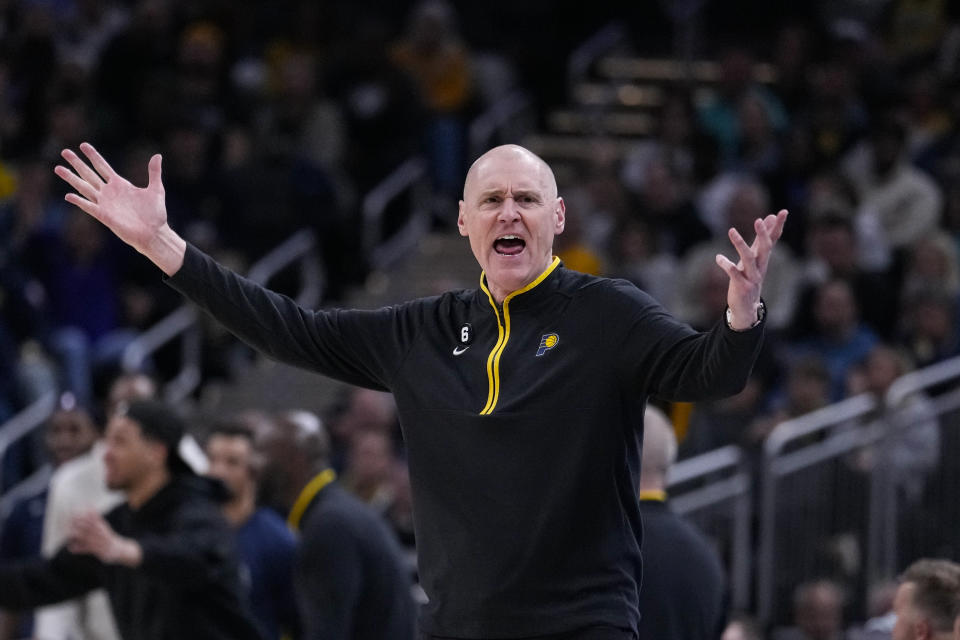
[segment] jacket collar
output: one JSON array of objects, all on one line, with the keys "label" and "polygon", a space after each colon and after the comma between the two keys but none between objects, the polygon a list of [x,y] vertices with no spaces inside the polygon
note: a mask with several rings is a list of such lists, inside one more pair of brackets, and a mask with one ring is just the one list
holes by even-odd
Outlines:
[{"label": "jacket collar", "polygon": [[[563,265],[559,257],[555,256],[549,266],[533,281],[521,288],[508,294],[504,299],[504,303],[509,304],[513,309],[519,303],[525,306],[542,299],[554,289],[559,278],[559,273]],[[480,281],[480,290],[492,303],[494,299],[487,285],[485,272],[481,272]]]}]

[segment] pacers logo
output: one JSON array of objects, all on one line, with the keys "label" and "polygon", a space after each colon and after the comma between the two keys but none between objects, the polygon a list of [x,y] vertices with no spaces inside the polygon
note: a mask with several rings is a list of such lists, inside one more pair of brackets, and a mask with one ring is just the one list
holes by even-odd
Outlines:
[{"label": "pacers logo", "polygon": [[557,334],[553,333],[549,333],[542,336],[536,355],[538,358],[549,350],[554,348],[559,343],[559,338]]}]

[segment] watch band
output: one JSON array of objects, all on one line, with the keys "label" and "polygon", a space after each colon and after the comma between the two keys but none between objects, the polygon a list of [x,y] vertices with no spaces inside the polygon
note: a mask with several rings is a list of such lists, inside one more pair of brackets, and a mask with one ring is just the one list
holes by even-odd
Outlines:
[{"label": "watch band", "polygon": [[750,327],[743,329],[734,329],[732,326],[732,312],[728,305],[725,311],[725,320],[728,328],[733,331],[738,332],[748,331],[760,325],[764,321],[766,314],[766,308],[763,299],[761,299],[757,308],[757,317],[754,323]]}]

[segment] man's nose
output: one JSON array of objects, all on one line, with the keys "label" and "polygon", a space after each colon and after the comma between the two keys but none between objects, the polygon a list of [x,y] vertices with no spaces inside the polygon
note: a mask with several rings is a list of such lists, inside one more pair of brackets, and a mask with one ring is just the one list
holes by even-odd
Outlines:
[{"label": "man's nose", "polygon": [[503,201],[498,217],[502,221],[513,221],[519,217],[518,210],[515,200],[511,197],[506,197]]}]

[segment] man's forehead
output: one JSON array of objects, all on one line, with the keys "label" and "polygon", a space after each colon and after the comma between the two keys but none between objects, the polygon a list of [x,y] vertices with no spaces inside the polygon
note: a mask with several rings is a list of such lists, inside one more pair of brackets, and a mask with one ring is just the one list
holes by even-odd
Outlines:
[{"label": "man's forehead", "polygon": [[509,146],[495,148],[482,156],[474,163],[467,175],[465,190],[492,191],[508,189],[532,191],[544,191],[549,188],[550,172],[545,162],[532,153],[520,147]]}]

